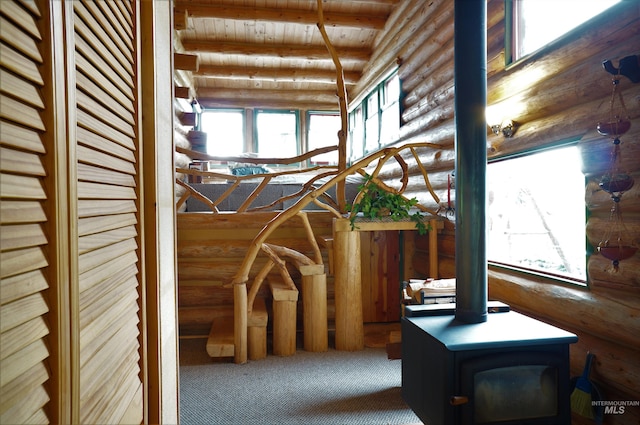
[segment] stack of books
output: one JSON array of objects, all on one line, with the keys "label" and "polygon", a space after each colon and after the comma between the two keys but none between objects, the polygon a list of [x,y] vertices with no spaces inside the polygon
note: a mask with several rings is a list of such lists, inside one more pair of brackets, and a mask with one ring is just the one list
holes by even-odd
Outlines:
[{"label": "stack of books", "polygon": [[407,286],[407,292],[411,297],[415,303],[424,304],[436,304],[455,303],[456,299],[456,278],[451,278],[449,279],[429,279],[423,280],[415,279],[411,279]]}]

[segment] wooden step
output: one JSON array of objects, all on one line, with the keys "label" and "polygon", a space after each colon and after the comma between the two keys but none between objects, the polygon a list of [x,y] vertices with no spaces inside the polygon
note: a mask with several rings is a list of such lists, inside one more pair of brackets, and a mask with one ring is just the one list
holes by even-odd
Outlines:
[{"label": "wooden step", "polygon": [[234,335],[234,320],[232,316],[225,316],[214,319],[206,346],[207,353],[211,357],[233,357],[235,352]]},{"label": "wooden step", "polygon": [[[209,356],[214,358],[225,357],[233,357],[235,353],[233,309],[230,309],[225,315],[214,319],[211,328],[206,346],[206,349]],[[265,300],[261,298],[257,298],[254,302],[252,313],[248,318],[249,358],[255,360],[266,357],[266,341],[268,317]]]}]

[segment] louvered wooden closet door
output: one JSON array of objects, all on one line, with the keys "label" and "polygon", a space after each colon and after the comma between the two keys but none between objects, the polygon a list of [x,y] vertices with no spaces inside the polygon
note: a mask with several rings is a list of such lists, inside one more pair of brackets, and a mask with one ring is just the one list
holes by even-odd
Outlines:
[{"label": "louvered wooden closet door", "polygon": [[46,151],[45,124],[41,116],[45,106],[41,93],[44,82],[42,71],[43,58],[41,52],[43,38],[39,29],[40,12],[34,2],[23,7],[17,2],[1,0],[0,11],[0,147],[1,170],[0,181],[1,209],[0,304],[0,423],[7,424],[29,423],[45,423],[49,421],[43,408],[51,397],[47,391],[49,352],[45,339],[49,331],[46,315],[50,308],[44,292],[52,286],[47,273],[49,235],[47,230],[47,204],[45,155]]},{"label": "louvered wooden closet door", "polygon": [[139,228],[138,216],[139,194],[136,184],[138,171],[139,145],[137,118],[137,102],[138,92],[134,3],[122,1],[73,1],[75,37],[76,91],[76,130],[79,275],[78,289],[79,311],[79,384],[80,396],[79,421],[84,424],[138,422],[142,420],[142,382],[140,376],[140,332],[139,328],[140,284],[138,240]]}]

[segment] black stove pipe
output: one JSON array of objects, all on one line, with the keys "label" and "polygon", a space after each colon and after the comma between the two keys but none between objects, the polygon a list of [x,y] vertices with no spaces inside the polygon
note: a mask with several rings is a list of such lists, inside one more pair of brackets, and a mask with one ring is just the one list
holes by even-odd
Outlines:
[{"label": "black stove pipe", "polygon": [[456,172],[455,179],[456,246],[455,250],[456,270],[456,306],[455,319],[467,323],[478,323],[487,321],[487,304],[488,290],[486,240],[486,220],[487,198],[486,194],[487,134],[487,126],[485,116],[487,84],[486,79],[487,66],[486,43],[486,0],[455,0],[454,41],[455,125]]}]

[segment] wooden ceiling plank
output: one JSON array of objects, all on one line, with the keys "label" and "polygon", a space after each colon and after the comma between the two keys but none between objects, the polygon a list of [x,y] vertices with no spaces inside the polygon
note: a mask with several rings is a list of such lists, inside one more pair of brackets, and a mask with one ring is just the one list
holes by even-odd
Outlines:
[{"label": "wooden ceiling plank", "polygon": [[[307,25],[316,25],[318,18],[316,11],[257,7],[249,7],[222,5],[207,3],[189,3],[183,6],[190,18],[218,18],[243,21],[257,21],[280,22]],[[324,16],[326,25],[347,27],[363,29],[372,29],[379,30],[383,29],[386,21],[387,16],[337,13],[326,12]]]},{"label": "wooden ceiling plank", "polygon": [[[272,45],[248,43],[185,39],[181,41],[185,50],[190,52],[207,53],[218,53],[228,55],[232,54],[243,55],[291,58],[297,58],[309,60],[325,60],[330,61],[331,59],[325,46],[319,45],[315,46],[288,44],[290,45]],[[342,61],[354,61],[367,62],[372,52],[369,48],[360,48],[338,47],[336,49]]]},{"label": "wooden ceiling plank", "polygon": [[[270,68],[254,67],[224,66],[202,65],[196,75],[200,77],[210,78],[243,79],[281,81],[300,82],[336,83],[336,72],[333,70],[313,69],[309,68],[305,69],[295,68]],[[360,72],[344,72],[345,84],[356,84],[360,77]]]}]

